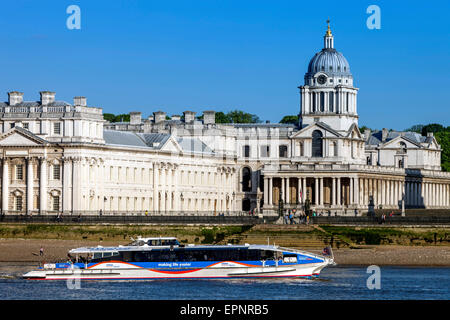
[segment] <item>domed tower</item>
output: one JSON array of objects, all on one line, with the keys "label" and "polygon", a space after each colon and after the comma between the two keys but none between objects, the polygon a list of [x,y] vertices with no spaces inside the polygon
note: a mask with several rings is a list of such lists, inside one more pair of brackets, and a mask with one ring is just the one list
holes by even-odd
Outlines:
[{"label": "domed tower", "polygon": [[334,48],[334,38],[330,29],[329,20],[327,20],[328,27],[324,39],[324,48],[313,57],[309,63],[307,72],[304,78],[304,86],[299,87],[301,95],[300,125],[305,126],[319,121],[328,125],[338,131],[348,130],[351,125],[358,122],[357,107],[357,88],[353,87],[353,77],[350,71],[350,67],[348,62],[344,56]]}]

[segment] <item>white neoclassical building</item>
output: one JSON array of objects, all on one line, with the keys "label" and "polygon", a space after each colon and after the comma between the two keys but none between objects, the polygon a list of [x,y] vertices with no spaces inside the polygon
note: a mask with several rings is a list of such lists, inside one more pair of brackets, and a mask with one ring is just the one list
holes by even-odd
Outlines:
[{"label": "white neoclassical building", "polygon": [[186,111],[181,115],[172,115],[168,121],[165,111],[157,111],[144,120],[140,112],[130,112],[130,122],[109,123],[104,120],[101,108],[88,106],[85,97],[75,97],[73,104],[55,100],[55,92],[41,91],[39,101],[24,101],[22,92],[8,92],[8,101],[0,104],[1,214],[99,214],[141,214],[145,212],[202,212],[217,213],[254,210],[275,213],[281,200],[284,208],[301,208],[307,199],[313,208],[341,213],[365,212],[372,197],[377,208],[450,208],[450,173],[442,172],[440,164],[441,149],[432,134],[425,137],[413,132],[378,131],[361,133],[358,127],[357,89],[348,63],[344,56],[334,48],[334,38],[328,25],[324,40],[324,46],[310,61],[300,91],[299,124],[223,124],[215,123],[215,111],[204,111],[202,117],[196,117],[196,112]]}]

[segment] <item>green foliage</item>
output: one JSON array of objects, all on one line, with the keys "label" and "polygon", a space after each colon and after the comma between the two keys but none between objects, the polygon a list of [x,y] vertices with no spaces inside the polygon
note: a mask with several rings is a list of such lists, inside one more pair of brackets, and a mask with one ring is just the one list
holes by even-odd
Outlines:
[{"label": "green foliage", "polygon": [[359,128],[360,132],[363,133],[364,133],[364,131],[368,129],[372,131],[373,132],[378,130],[376,130],[372,129],[364,125],[360,127]]},{"label": "green foliage", "polygon": [[130,115],[128,114],[123,114],[115,115],[111,113],[104,113],[103,115],[104,119],[110,122],[129,122],[130,120]]},{"label": "green foliage", "polygon": [[215,115],[215,122],[218,123],[229,123],[229,119],[225,113],[223,112],[216,112]]},{"label": "green foliage", "polygon": [[450,130],[448,131],[438,132],[434,135],[437,141],[440,145],[442,150],[441,157],[441,163],[443,171],[445,171],[450,172]]},{"label": "green foliage", "polygon": [[414,125],[411,127],[405,130],[405,131],[409,131],[413,132],[422,133],[422,129],[424,128],[424,125],[420,124],[416,125]]},{"label": "green foliage", "polygon": [[252,114],[239,110],[234,110],[225,114],[224,112],[216,112],[215,115],[215,119],[216,123],[260,123],[261,121],[257,115]]},{"label": "green foliage", "polygon": [[446,128],[440,124],[432,123],[434,124],[430,124],[423,126],[421,133],[424,137],[425,136],[430,132],[434,133],[446,131]]},{"label": "green foliage", "polygon": [[231,121],[229,122],[236,123],[259,123],[261,122],[258,116],[244,112],[240,110],[235,110],[227,113],[227,115]]},{"label": "green foliage", "polygon": [[298,115],[286,115],[288,116],[284,116],[281,120],[280,123],[287,124],[298,124],[299,120],[299,119]]}]

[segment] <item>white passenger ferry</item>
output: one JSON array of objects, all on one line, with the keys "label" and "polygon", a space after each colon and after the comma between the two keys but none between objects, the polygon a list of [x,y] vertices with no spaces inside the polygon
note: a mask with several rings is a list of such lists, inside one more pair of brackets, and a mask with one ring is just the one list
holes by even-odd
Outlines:
[{"label": "white passenger ferry", "polygon": [[70,250],[68,256],[68,262],[45,264],[37,269],[22,275],[26,279],[49,280],[58,280],[78,278],[84,280],[131,280],[171,278],[169,279],[220,278],[289,277],[317,277],[323,268],[334,263],[332,252],[329,248],[324,249],[325,256],[304,251],[279,247],[274,245],[186,245],[180,244],[175,237],[140,238],[127,245],[114,247],[83,247]]}]

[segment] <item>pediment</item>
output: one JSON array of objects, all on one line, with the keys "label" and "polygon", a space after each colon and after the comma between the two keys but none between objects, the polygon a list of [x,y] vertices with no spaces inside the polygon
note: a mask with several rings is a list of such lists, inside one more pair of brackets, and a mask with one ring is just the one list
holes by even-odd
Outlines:
[{"label": "pediment", "polygon": [[172,136],[170,136],[161,148],[162,151],[178,152],[182,152],[182,149],[176,141]]},{"label": "pediment", "polygon": [[34,146],[45,145],[46,141],[32,134],[28,134],[24,132],[23,133],[24,129],[20,130],[14,128],[9,131],[1,135],[0,136],[0,146]]},{"label": "pediment", "polygon": [[318,122],[307,126],[303,128],[290,137],[293,139],[310,138],[311,138],[314,131],[317,130],[321,131],[324,137],[342,137],[342,135],[341,134],[330,127],[326,125],[319,122]]},{"label": "pediment", "polygon": [[402,136],[399,136],[383,144],[382,148],[400,148],[402,147],[401,144],[405,144],[407,148],[420,148],[422,147],[418,144]]},{"label": "pediment", "polygon": [[355,124],[356,123],[352,124],[348,131],[347,136],[348,137],[350,137],[354,139],[362,139],[362,135],[357,125]]}]

